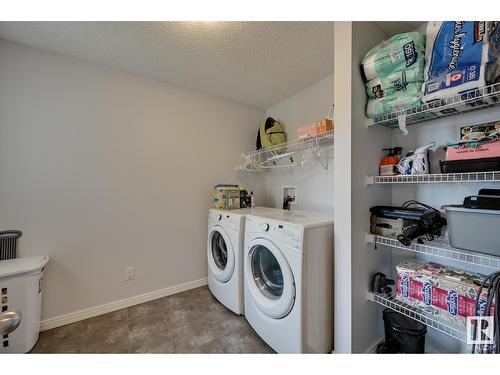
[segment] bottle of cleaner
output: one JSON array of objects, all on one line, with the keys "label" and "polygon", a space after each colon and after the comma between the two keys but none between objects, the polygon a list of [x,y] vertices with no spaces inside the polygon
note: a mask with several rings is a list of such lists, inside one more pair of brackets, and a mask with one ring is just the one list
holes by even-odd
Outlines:
[{"label": "bottle of cleaner", "polygon": [[240,208],[247,208],[250,206],[248,205],[247,204],[248,198],[248,194],[247,190],[245,190],[244,186],[240,186]]},{"label": "bottle of cleaner", "polygon": [[398,174],[398,170],[397,166],[400,160],[398,155],[401,155],[402,147],[396,147],[392,148],[386,148],[382,151],[388,151],[388,153],[381,161],[379,165],[379,176],[393,176]]},{"label": "bottle of cleaner", "polygon": [[251,206],[252,208],[255,207],[256,203],[255,202],[255,197],[253,193],[253,192],[252,190],[250,194],[251,200]]}]

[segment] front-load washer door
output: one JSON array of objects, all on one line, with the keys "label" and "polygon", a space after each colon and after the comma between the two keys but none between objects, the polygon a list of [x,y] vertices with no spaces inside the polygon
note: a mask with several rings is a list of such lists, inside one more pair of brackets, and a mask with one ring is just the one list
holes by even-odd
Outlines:
[{"label": "front-load washer door", "polygon": [[295,298],[295,284],[293,275],[287,260],[277,246],[272,242],[263,238],[259,238],[252,241],[247,254],[246,271],[246,281],[252,298],[256,305],[263,313],[272,318],[279,319],[284,317],[289,314],[293,306]]},{"label": "front-load washer door", "polygon": [[235,256],[234,251],[226,231],[221,226],[214,226],[209,233],[207,247],[207,255],[208,265],[213,276],[219,281],[223,283],[227,282],[231,277],[233,275],[235,263]]}]

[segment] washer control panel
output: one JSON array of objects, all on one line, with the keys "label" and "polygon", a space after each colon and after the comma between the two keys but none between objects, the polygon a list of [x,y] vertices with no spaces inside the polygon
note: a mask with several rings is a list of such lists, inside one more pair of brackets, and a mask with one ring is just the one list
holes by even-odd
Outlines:
[{"label": "washer control panel", "polygon": [[261,233],[262,234],[283,242],[295,248],[300,249],[302,248],[303,236],[303,227],[274,221],[263,218],[248,217],[247,215],[245,232],[255,234]]}]

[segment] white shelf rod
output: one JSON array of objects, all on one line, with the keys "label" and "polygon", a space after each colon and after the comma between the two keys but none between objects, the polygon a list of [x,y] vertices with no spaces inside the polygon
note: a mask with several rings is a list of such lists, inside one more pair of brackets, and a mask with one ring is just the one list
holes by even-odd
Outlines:
[{"label": "white shelf rod", "polygon": [[375,184],[408,184],[431,183],[475,183],[496,182],[500,182],[500,171],[493,171],[489,172],[480,172],[458,173],[435,174],[415,175],[378,176],[366,176],[366,185]]},{"label": "white shelf rod", "polygon": [[407,125],[430,121],[441,118],[495,106],[500,104],[500,82],[492,85],[483,87],[450,97],[439,100],[426,104],[422,104],[414,108],[403,109],[372,118],[366,119],[366,126],[380,125],[392,128],[397,128],[401,119]]},{"label": "white shelf rod", "polygon": [[367,294],[367,300],[391,309],[400,313],[412,319],[425,324],[429,327],[440,332],[463,342],[466,342],[466,332],[464,328],[440,320],[428,315],[422,310],[415,306],[411,306],[401,301],[394,298],[378,294],[368,291]]},{"label": "white shelf rod", "polygon": [[367,243],[373,243],[379,245],[385,245],[390,247],[427,255],[433,256],[477,266],[480,266],[496,270],[500,270],[500,257],[491,256],[487,254],[471,252],[454,248],[449,245],[445,240],[435,240],[425,244],[421,244],[414,242],[408,247],[403,245],[395,238],[366,233],[366,239]]}]

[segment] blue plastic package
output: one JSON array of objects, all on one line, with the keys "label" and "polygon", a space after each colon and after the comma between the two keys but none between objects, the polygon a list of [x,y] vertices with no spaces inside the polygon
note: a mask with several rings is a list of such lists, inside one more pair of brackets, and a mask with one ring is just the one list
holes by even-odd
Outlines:
[{"label": "blue plastic package", "polygon": [[486,85],[485,73],[486,65],[489,61],[488,22],[484,21],[447,21],[443,22],[428,22],[426,38],[426,53],[425,82],[423,86],[423,100],[427,102],[433,100],[456,95]]}]

